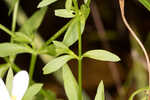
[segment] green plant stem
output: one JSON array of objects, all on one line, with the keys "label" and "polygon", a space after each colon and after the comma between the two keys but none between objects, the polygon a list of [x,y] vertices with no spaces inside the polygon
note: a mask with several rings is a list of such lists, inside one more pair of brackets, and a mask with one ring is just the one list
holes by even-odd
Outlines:
[{"label": "green plant stem", "polygon": [[[20,15],[18,17],[20,18],[17,19],[18,23],[18,25],[22,25],[27,19],[27,16],[26,18],[25,14],[22,9],[20,9],[18,14]],[[38,34],[35,34],[37,40],[40,40],[36,43],[38,44],[36,45],[43,44],[43,42],[41,38]],[[51,60],[51,59],[50,55],[49,57],[45,56],[47,57],[42,57],[42,60],[47,63],[49,63],[47,61]],[[7,5],[10,5],[10,0],[4,0],[4,3],[5,1]],[[52,43],[50,42],[46,44]],[[53,42],[54,37],[52,40]],[[55,77],[57,76],[55,75],[54,75]],[[68,26],[69,26],[69,25],[68,24]],[[64,29],[64,31],[65,31],[65,30]],[[61,32],[61,34],[62,34],[62,33]],[[58,36],[59,36],[59,35],[58,34]],[[57,38],[57,37],[56,36],[56,38]],[[57,79],[58,81],[58,78]],[[61,84],[62,84],[62,83],[61,82]],[[82,94],[81,95],[82,97]]]},{"label": "green plant stem", "polygon": [[79,98],[78,100],[82,100],[82,61],[79,57],[78,62],[78,76],[79,88],[79,96],[78,94]]},{"label": "green plant stem", "polygon": [[[12,18],[12,23],[11,32],[14,34],[15,33],[16,25],[17,16],[19,4],[19,0],[18,0],[15,5]],[[10,56],[9,57],[10,62],[12,66],[14,65],[14,61],[16,57],[15,53],[14,55]],[[11,36],[10,42],[13,43],[13,40]]]},{"label": "green plant stem", "polygon": [[80,19],[80,15],[79,8],[77,0],[73,0],[74,6],[75,6],[76,16],[78,16],[78,39],[79,37],[78,42],[78,79],[79,89],[78,100],[82,100],[82,43],[81,30]]},{"label": "green plant stem", "polygon": [[73,0],[73,3],[75,7],[76,11],[78,11],[78,9],[79,9],[77,0]]},{"label": "green plant stem", "polygon": [[21,70],[17,65],[13,64],[12,67],[15,72],[19,72]]},{"label": "green plant stem", "polygon": [[16,26],[16,22],[18,10],[19,4],[19,0],[17,0],[13,13],[12,24],[12,30],[11,28],[12,32],[15,32]]},{"label": "green plant stem", "polygon": [[72,22],[73,19],[72,19],[64,26],[57,32],[48,40],[47,39],[46,45],[48,45],[54,40],[60,36],[69,26]]},{"label": "green plant stem", "polygon": [[37,56],[37,54],[32,54],[31,59],[29,71],[30,83],[31,81],[32,80],[35,67]]},{"label": "green plant stem", "polygon": [[80,19],[80,15],[78,18],[78,38],[79,36],[78,45],[78,58],[79,56],[78,63],[78,76],[79,90],[79,99],[77,100],[82,100],[82,43],[81,30]]},{"label": "green plant stem", "polygon": [[13,37],[14,35],[9,29],[4,26],[0,24],[0,29],[7,33],[8,34]]}]

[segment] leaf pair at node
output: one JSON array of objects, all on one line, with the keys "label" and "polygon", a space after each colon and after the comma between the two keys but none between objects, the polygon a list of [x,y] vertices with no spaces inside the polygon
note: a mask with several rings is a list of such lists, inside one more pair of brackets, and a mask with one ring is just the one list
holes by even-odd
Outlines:
[{"label": "leaf pair at node", "polygon": [[[56,53],[57,55],[61,55],[63,56],[59,56],[55,58],[47,64],[45,65],[43,69],[44,73],[45,74],[49,74],[58,70],[66,64],[69,60],[74,59],[78,59],[78,56],[71,51],[67,46],[60,42],[56,41],[52,42],[54,43],[56,49]],[[109,61],[116,62],[120,60],[120,58],[114,54],[104,50],[92,50],[85,52],[82,57],[82,58],[85,57],[91,58],[97,60],[105,61]],[[66,54],[64,55],[61,54]]]}]

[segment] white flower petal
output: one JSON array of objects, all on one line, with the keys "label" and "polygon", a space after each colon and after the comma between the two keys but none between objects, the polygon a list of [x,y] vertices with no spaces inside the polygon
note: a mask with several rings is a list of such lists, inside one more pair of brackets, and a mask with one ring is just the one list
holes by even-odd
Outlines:
[{"label": "white flower petal", "polygon": [[14,77],[12,89],[12,96],[17,98],[15,99],[17,100],[21,100],[25,93],[28,87],[29,81],[29,77],[27,72],[25,71],[21,71],[17,73]]},{"label": "white flower petal", "polygon": [[0,77],[0,100],[11,100],[10,97],[10,96],[4,83],[2,79]]}]

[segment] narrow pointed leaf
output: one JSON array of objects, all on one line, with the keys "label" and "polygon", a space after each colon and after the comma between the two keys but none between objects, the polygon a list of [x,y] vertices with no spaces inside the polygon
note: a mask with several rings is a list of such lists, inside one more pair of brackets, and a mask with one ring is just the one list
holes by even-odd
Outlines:
[{"label": "narrow pointed leaf", "polygon": [[38,29],[41,24],[45,14],[47,10],[47,7],[43,7],[45,8],[42,8],[34,13],[23,25],[19,31],[27,34],[31,34]]},{"label": "narrow pointed leaf", "polygon": [[66,18],[72,18],[76,15],[73,14],[76,13],[72,10],[62,9],[59,9],[55,10],[55,16]]},{"label": "narrow pointed leaf", "polygon": [[103,81],[101,81],[98,87],[96,97],[95,95],[95,100],[105,100],[104,89]]},{"label": "narrow pointed leaf", "polygon": [[82,16],[81,14],[80,20],[83,21],[82,23],[85,23],[83,22],[88,18],[90,12],[90,8],[85,5],[81,5],[81,10]]},{"label": "narrow pointed leaf", "polygon": [[84,4],[86,4],[89,8],[91,0],[84,0]]},{"label": "narrow pointed leaf", "polygon": [[82,55],[84,56],[82,57],[86,57],[98,60],[105,61],[110,61],[115,62],[120,61],[120,58],[114,54],[105,50],[91,50],[89,51],[88,51]]},{"label": "narrow pointed leaf", "polygon": [[47,54],[52,56],[56,56],[56,49],[54,45],[55,44],[52,44],[48,46],[44,46],[41,50],[40,48],[39,54]]},{"label": "narrow pointed leaf", "polygon": [[69,52],[69,48],[61,42],[57,41],[53,41],[54,45],[55,45],[56,49],[57,56],[63,54],[68,53]]},{"label": "narrow pointed leaf", "polygon": [[66,32],[64,37],[63,42],[65,45],[69,47],[70,46],[75,43],[78,39],[78,22],[80,21],[81,26],[80,24],[81,28],[81,33],[83,33],[84,28],[85,24],[85,20],[77,18],[74,18],[74,19],[69,27]]},{"label": "narrow pointed leaf", "polygon": [[31,43],[32,41],[32,39],[28,36],[25,34],[21,32],[16,32],[14,37],[13,38],[14,41],[24,43]]},{"label": "narrow pointed leaf", "polygon": [[17,3],[18,0],[11,0],[11,1],[10,5],[11,3],[8,14],[10,15],[12,12],[14,8],[16,3]]},{"label": "narrow pointed leaf", "polygon": [[88,18],[89,12],[90,11],[89,8],[85,7],[86,6],[81,6],[81,16],[79,17],[80,16],[75,17],[67,30],[64,37],[63,42],[65,45],[69,47],[70,46],[75,43],[78,39],[78,33],[79,35],[78,30],[78,25],[80,21],[80,25],[81,33],[82,35],[84,30],[86,19]]},{"label": "narrow pointed leaf", "polygon": [[79,88],[75,78],[74,77],[68,65],[66,63],[63,67],[63,74],[64,86],[66,94],[68,98],[68,100],[78,100],[78,98]]},{"label": "narrow pointed leaf", "polygon": [[33,98],[41,89],[43,85],[44,84],[41,84],[37,83],[39,84],[34,84],[28,88],[28,89],[23,98],[23,100],[33,100]]},{"label": "narrow pointed leaf", "polygon": [[72,7],[72,0],[66,0],[65,4],[65,8],[68,10],[70,10]]},{"label": "narrow pointed leaf", "polygon": [[148,0],[139,0],[140,3],[146,8],[148,8],[146,9],[150,11],[150,1]]},{"label": "narrow pointed leaf", "polygon": [[61,42],[57,41],[53,41],[53,42],[56,47],[57,48],[64,49],[68,49],[68,47],[64,44]]},{"label": "narrow pointed leaf", "polygon": [[49,74],[58,70],[62,67],[64,67],[62,66],[70,60],[74,58],[75,57],[73,57],[69,55],[63,55],[65,56],[61,56],[54,59],[44,66],[44,69],[43,67],[44,74]]},{"label": "narrow pointed leaf", "polygon": [[8,71],[7,77],[6,80],[6,86],[8,90],[9,94],[11,94],[12,87],[13,77],[13,72],[11,68],[11,66]]},{"label": "narrow pointed leaf", "polygon": [[23,45],[16,44],[10,43],[1,43],[0,46],[0,57],[4,57],[9,56],[14,54],[23,53],[31,53],[32,51],[32,50]]},{"label": "narrow pointed leaf", "polygon": [[57,1],[58,0],[43,0],[39,3],[38,8],[39,8],[47,6]]}]

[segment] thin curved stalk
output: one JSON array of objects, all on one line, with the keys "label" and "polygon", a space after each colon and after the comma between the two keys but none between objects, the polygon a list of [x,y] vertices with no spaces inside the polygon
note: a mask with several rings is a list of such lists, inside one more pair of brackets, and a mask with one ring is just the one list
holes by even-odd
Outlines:
[{"label": "thin curved stalk", "polygon": [[[125,17],[124,10],[124,0],[119,0],[120,7],[121,11],[122,18],[125,25],[127,27],[131,34],[135,39],[136,40],[143,51],[146,59],[148,69],[149,77],[149,88],[150,86],[150,62],[148,54],[144,46],[140,40],[136,35],[136,34],[130,26],[127,21]],[[149,98],[149,100],[150,100],[150,99]]]},{"label": "thin curved stalk", "polygon": [[16,2],[16,3],[13,14],[12,21],[12,30],[11,28],[12,32],[15,32],[16,26],[16,21],[18,12],[19,4],[19,0]]},{"label": "thin curved stalk", "polygon": [[[12,23],[11,30],[13,35],[12,36],[14,36],[15,31],[16,27],[16,23],[18,12],[19,4],[19,0],[18,0],[15,5],[12,18]],[[12,65],[13,66],[15,58],[16,58],[16,55],[14,54],[11,56],[9,56],[10,61]],[[13,43],[13,40],[11,36],[10,40],[11,43]]]},{"label": "thin curved stalk", "polygon": [[72,22],[72,19],[65,25],[57,32],[49,39],[46,41],[47,46],[48,45],[62,34],[69,26]]}]

